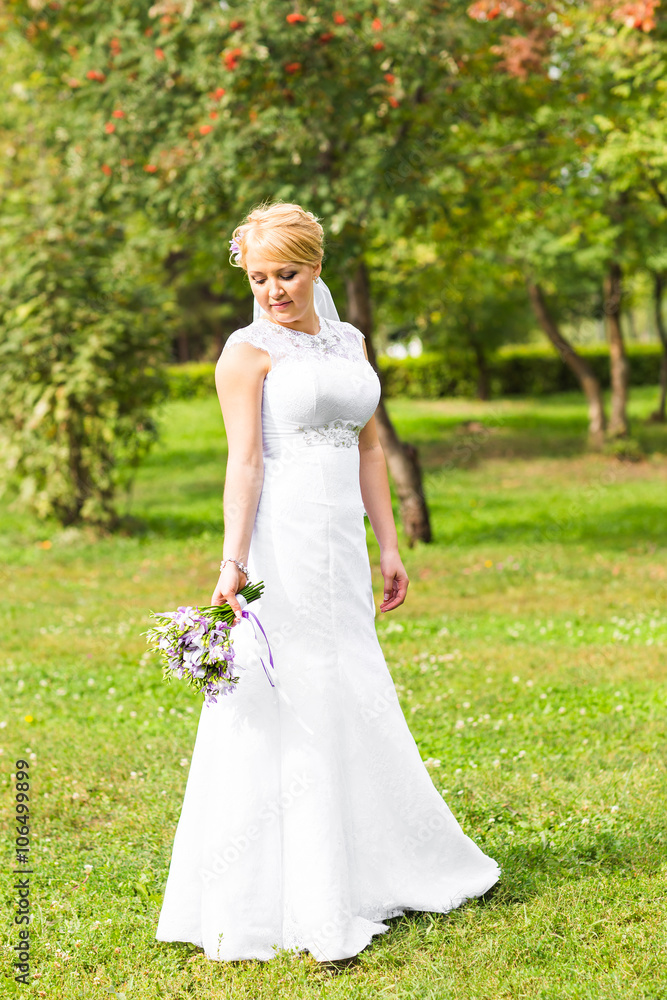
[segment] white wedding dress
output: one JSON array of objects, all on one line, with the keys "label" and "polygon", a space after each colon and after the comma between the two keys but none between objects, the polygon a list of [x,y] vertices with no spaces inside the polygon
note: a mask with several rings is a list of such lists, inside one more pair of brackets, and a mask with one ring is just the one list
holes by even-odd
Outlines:
[{"label": "white wedding dress", "polygon": [[352,958],[389,926],[381,922],[410,910],[446,912],[489,889],[499,879],[499,867],[466,836],[434,786],[407,725],[375,631],[375,613],[359,474],[358,433],[375,411],[380,392],[378,377],[364,357],[361,332],[349,324],[321,318],[318,335],[292,331],[262,318],[231,335],[224,350],[244,342],[269,353],[272,367],[264,382],[262,410],[264,478],[248,557],[250,579],[266,583],[262,598],[248,606],[261,620],[274,654],[273,688],[258,657],[269,659],[246,618],[232,629],[240,678],[236,691],[202,708],[156,936],[159,941],[192,941],[214,960],[271,959],[279,948],[309,951],[319,961]]}]

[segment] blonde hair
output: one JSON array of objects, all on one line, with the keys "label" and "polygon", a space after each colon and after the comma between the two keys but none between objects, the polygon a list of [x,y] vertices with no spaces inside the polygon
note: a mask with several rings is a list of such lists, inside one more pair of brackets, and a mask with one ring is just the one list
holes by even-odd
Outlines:
[{"label": "blonde hair", "polygon": [[230,252],[230,263],[247,271],[246,258],[249,245],[265,254],[269,259],[281,262],[291,262],[316,266],[323,261],[324,249],[323,243],[324,231],[315,214],[304,210],[299,204],[278,202],[264,203],[251,211],[243,222],[234,231],[233,236],[240,253]]}]

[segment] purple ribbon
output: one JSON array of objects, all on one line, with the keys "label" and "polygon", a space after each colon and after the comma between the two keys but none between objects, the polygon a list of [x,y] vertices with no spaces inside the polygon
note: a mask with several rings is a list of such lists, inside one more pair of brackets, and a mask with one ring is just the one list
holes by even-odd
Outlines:
[{"label": "purple ribbon", "polygon": [[[248,619],[253,618],[265,639],[269,657],[269,662],[272,668],[275,669],[273,659],[272,653],[268,639],[260,621],[254,613],[246,610],[242,610],[241,615],[243,618]],[[260,662],[261,662],[268,679],[272,687],[276,687],[268,671],[265,663],[260,655]],[[252,621],[250,623],[256,636],[255,627]]]},{"label": "purple ribbon", "polygon": [[[241,612],[241,617],[249,620],[256,638],[255,623],[257,624],[265,640],[269,656],[269,662],[271,667],[275,670],[271,648],[266,634],[258,618],[253,612],[243,609]],[[301,727],[310,735],[314,735],[313,730],[309,728],[296,712],[291,701],[287,695],[281,688],[277,688],[278,695],[284,700],[294,714]],[[276,687],[261,656],[260,660],[269,681],[272,687]],[[245,600],[242,595],[238,595],[240,599]]]}]

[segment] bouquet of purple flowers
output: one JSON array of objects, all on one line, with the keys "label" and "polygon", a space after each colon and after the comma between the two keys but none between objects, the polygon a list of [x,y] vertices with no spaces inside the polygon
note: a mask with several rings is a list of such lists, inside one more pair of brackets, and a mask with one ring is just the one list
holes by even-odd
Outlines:
[{"label": "bouquet of purple flowers", "polygon": [[[217,606],[193,607],[179,607],[175,612],[149,613],[158,623],[144,633],[151,648],[159,654],[163,662],[163,677],[169,681],[175,676],[186,679],[196,690],[203,691],[206,703],[217,702],[218,695],[226,695],[234,691],[239,679],[234,673],[234,651],[231,633],[234,612],[229,603]],[[248,584],[237,593],[241,607],[261,596],[265,584]],[[243,618],[252,614],[243,610]]]}]

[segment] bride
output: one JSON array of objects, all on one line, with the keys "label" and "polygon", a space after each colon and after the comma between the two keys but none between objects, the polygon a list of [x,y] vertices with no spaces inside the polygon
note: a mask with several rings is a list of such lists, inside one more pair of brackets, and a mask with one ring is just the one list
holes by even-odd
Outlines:
[{"label": "bride", "polygon": [[[229,446],[225,481],[223,560],[211,604],[229,602],[235,612],[234,643],[241,676],[235,691],[202,709],[156,936],[159,941],[192,941],[213,960],[270,959],[281,949],[308,951],[318,962],[351,958],[390,927],[382,921],[412,910],[444,913],[487,891],[499,878],[499,867],[466,836],[433,784],[409,730],[378,640],[364,517],[368,517],[380,547],[384,597],[379,610],[384,615],[404,603],[409,581],[399,554],[386,468],[373,417],[380,395],[379,379],[367,359],[363,333],[339,319],[322,278],[323,229],[313,214],[296,205],[278,202],[255,209],[234,232],[231,263],[246,270],[255,299],[255,320],[229,337],[216,367],[216,383]],[[253,606],[269,640],[274,660],[269,683],[259,657],[266,656],[242,610],[245,603],[238,591],[250,580],[265,582],[264,594]]]}]

